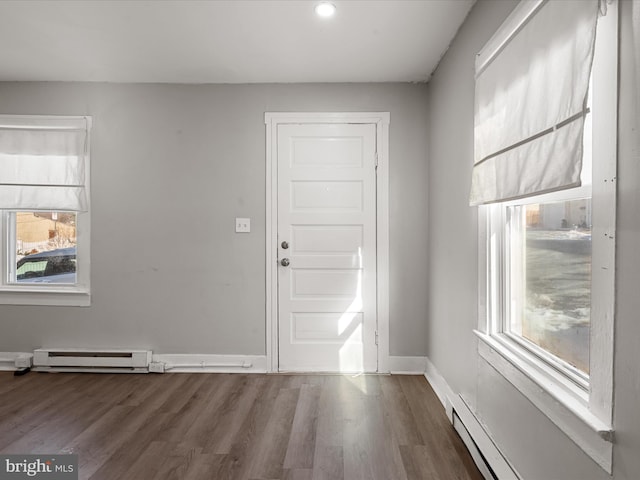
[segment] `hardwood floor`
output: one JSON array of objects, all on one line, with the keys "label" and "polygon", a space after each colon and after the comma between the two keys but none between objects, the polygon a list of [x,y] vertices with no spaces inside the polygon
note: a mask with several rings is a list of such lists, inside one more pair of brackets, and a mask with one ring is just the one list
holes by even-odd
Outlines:
[{"label": "hardwood floor", "polygon": [[482,480],[481,476],[464,446],[446,418],[443,408],[425,378],[420,376],[357,376],[226,374],[71,374],[31,373],[18,378],[7,372],[0,372],[0,453],[74,453],[78,455],[80,478],[93,480],[196,479],[269,479],[304,480],[327,479],[377,479]]}]

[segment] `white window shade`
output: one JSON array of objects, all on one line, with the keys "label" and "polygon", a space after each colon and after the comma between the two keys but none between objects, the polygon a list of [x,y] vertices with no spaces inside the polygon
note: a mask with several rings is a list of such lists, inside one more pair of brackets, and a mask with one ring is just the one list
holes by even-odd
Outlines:
[{"label": "white window shade", "polygon": [[84,117],[52,117],[0,116],[0,209],[25,210],[87,211],[86,172],[87,139],[89,127],[89,119]]},{"label": "white window shade", "polygon": [[476,59],[475,140],[475,154],[470,199],[471,205],[485,204],[580,186],[583,152],[583,135],[599,5],[599,0],[522,1]]}]

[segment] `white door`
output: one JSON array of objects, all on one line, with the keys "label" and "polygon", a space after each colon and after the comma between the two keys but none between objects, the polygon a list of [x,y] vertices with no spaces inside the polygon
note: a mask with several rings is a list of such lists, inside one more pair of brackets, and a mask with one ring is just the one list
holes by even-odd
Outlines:
[{"label": "white door", "polygon": [[280,371],[371,372],[377,371],[376,317],[376,124],[285,124],[277,126],[278,210],[278,343]]}]

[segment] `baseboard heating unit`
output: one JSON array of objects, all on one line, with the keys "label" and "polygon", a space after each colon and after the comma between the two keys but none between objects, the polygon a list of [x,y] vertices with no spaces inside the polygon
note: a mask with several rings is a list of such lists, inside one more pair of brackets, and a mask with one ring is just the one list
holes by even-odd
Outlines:
[{"label": "baseboard heating unit", "polygon": [[96,349],[62,348],[50,349],[48,347],[34,350],[33,363],[33,371],[74,372],[94,372],[117,373],[148,373],[148,367],[152,357],[152,352],[148,350],[112,349]]},{"label": "baseboard heating unit", "polygon": [[494,443],[484,427],[479,421],[462,396],[458,395],[451,395],[446,398],[445,408],[450,421],[469,451],[485,480],[517,480],[521,478]]}]

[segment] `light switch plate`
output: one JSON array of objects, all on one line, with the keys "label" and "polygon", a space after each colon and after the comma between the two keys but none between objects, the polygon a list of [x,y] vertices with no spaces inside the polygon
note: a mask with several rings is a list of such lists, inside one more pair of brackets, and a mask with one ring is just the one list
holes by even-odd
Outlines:
[{"label": "light switch plate", "polygon": [[250,231],[250,218],[236,218],[236,227],[235,229],[236,233],[249,233]]}]

